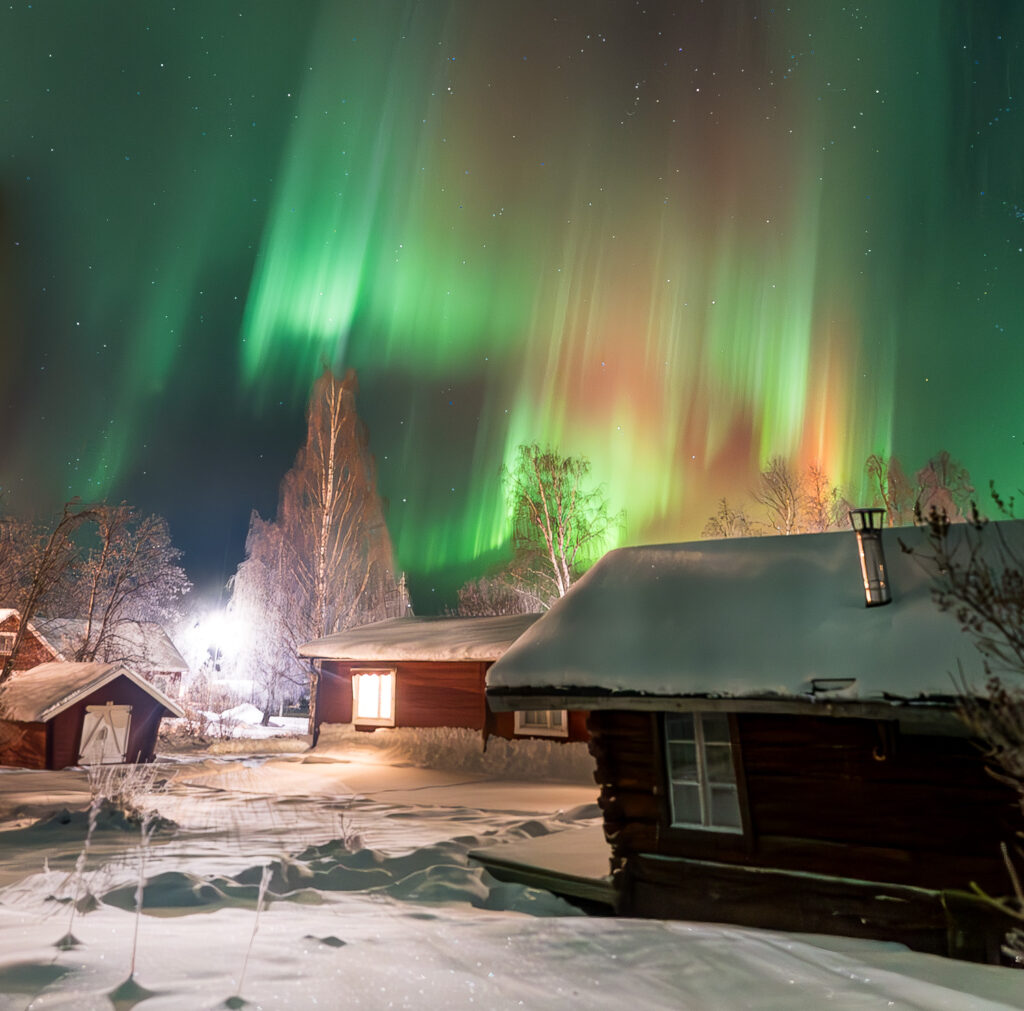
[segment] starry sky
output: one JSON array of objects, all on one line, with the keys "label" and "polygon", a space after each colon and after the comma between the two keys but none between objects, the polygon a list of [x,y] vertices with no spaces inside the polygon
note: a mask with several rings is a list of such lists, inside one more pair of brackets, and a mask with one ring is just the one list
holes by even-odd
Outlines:
[{"label": "starry sky", "polygon": [[4,509],[53,510],[70,496],[123,498],[165,515],[199,586],[219,586],[239,562],[250,509],[272,514],[278,483],[303,437],[305,396],[322,363],[355,369],[400,567],[409,573],[417,610],[432,611],[458,583],[500,557],[508,528],[498,471],[524,440],[588,456],[615,509],[626,509],[623,543],[696,537],[721,495],[743,496],[770,455],[819,464],[857,496],[869,452],[896,453],[911,470],[942,447],[964,463],[979,486],[1022,484],[1020,384],[1024,373],[1024,129],[1018,107],[1024,84],[1024,5],[1012,0],[630,2],[626,0],[432,0],[425,2],[14,0],[0,12],[0,478]]}]

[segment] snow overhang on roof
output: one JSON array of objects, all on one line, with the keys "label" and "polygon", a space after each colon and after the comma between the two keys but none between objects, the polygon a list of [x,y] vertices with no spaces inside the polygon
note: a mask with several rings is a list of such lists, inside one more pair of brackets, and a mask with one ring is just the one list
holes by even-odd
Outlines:
[{"label": "snow overhang on roof", "polygon": [[[657,698],[823,703],[834,706],[915,701],[949,704],[958,694],[958,669],[978,693],[985,680],[981,655],[952,614],[940,611],[934,600],[932,577],[920,560],[903,552],[897,538],[912,546],[926,546],[925,531],[905,527],[882,533],[893,604],[866,608],[855,535],[850,532],[709,541],[618,549],[607,554],[487,672],[487,685],[492,707],[503,709],[540,697],[580,708],[617,708],[627,699],[648,699],[641,707],[650,709]],[[1024,521],[992,525],[1024,551]],[[969,532],[962,527],[950,531],[955,543]]]},{"label": "snow overhang on roof", "polygon": [[137,685],[159,703],[174,717],[181,717],[185,714],[177,704],[139,674],[120,664],[50,662],[13,675],[0,692],[4,718],[20,722],[47,722],[76,703],[104,686],[119,676],[123,676]]},{"label": "snow overhang on roof", "polygon": [[495,661],[529,628],[538,620],[540,614],[519,614],[494,617],[457,618],[441,617],[407,617],[390,619],[347,630],[305,644],[299,648],[299,656],[312,659],[367,661]]}]

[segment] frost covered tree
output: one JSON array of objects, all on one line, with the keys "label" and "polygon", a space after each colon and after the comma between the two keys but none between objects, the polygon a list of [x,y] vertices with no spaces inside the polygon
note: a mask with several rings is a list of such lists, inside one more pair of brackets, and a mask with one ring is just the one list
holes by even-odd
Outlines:
[{"label": "frost covered tree", "polygon": [[508,573],[500,570],[495,574],[466,582],[458,591],[457,614],[462,617],[496,616],[531,613],[545,609],[547,601],[540,598],[534,593],[513,584],[510,580]]},{"label": "frost covered tree", "polygon": [[[286,677],[285,653],[293,655],[300,644],[360,624],[408,613],[408,600],[403,583],[395,576],[392,546],[376,484],[376,469],[369,449],[367,432],[356,412],[357,377],[352,369],[340,380],[327,367],[313,385],[307,410],[307,439],[281,484],[276,520],[268,524],[254,513],[245,558],[232,582],[232,605],[235,615],[255,637],[268,637],[259,651],[270,666],[258,676],[273,678],[276,668]],[[314,667],[310,674],[311,727],[315,722],[315,704],[318,673]]]},{"label": "frost covered tree", "polygon": [[971,484],[968,470],[952,458],[948,451],[942,450],[935,454],[916,475],[917,486],[914,507],[922,516],[927,516],[933,511],[953,521],[963,521],[967,516],[975,490]]},{"label": "frost covered tree", "polygon": [[72,654],[74,660],[137,663],[149,660],[143,653],[146,647],[137,633],[137,621],[152,621],[162,624],[177,617],[177,604],[191,586],[178,561],[180,553],[171,542],[166,520],[156,515],[143,516],[126,503],[83,506],[75,499],[65,505],[60,517],[50,529],[21,521],[16,528],[19,541],[13,549],[3,544],[5,534],[0,535],[0,583],[11,594],[2,602],[19,610],[22,620],[11,654],[6,658],[0,681],[5,680],[21,641],[21,629],[37,615],[72,618],[83,624]]},{"label": "frost covered tree", "polygon": [[35,616],[41,604],[57,592],[76,562],[79,550],[73,538],[75,531],[83,524],[93,518],[93,509],[82,506],[76,498],[64,504],[61,515],[48,531],[28,524],[19,524],[17,536],[27,538],[27,543],[14,544],[5,556],[5,563],[14,567],[4,579],[10,583],[14,595],[8,604],[19,611],[21,619],[11,650],[5,657],[0,672],[0,686],[11,676],[14,659],[20,647],[25,629]]},{"label": "frost covered tree", "polygon": [[583,456],[564,456],[550,448],[541,448],[537,443],[519,446],[513,466],[502,471],[513,520],[513,558],[505,571],[506,577],[519,592],[532,597],[543,607],[566,593],[585,568],[602,553],[623,521],[622,515],[610,516],[607,498],[603,488],[589,486],[590,462]]},{"label": "frost covered tree", "polygon": [[760,473],[758,482],[751,494],[755,502],[763,508],[768,528],[773,532],[784,535],[801,532],[801,518],[804,508],[804,491],[800,474],[792,468],[782,456],[775,456],[770,459],[766,468]]},{"label": "frost covered tree", "polygon": [[755,533],[754,526],[748,517],[743,506],[736,508],[730,506],[725,496],[719,502],[718,510],[707,520],[702,531],[702,537],[710,539],[721,539],[735,537],[746,537],[751,536]]},{"label": "frost covered tree", "polygon": [[760,474],[757,484],[750,494],[756,504],[762,507],[763,519],[759,519],[745,505],[733,506],[723,496],[716,512],[708,518],[702,530],[702,537],[714,539],[762,535],[766,533],[787,534],[825,531],[843,525],[846,519],[847,502],[822,466],[816,463],[810,465],[802,472],[794,467],[782,456],[773,456]]},{"label": "frost covered tree", "polygon": [[869,479],[873,505],[886,510],[887,523],[891,527],[912,524],[916,495],[914,486],[905,473],[899,459],[894,456],[886,457],[880,454],[871,454],[866,461],[865,470]]},{"label": "frost covered tree", "polygon": [[75,660],[136,663],[149,661],[149,657],[140,654],[147,646],[137,633],[137,622],[153,622],[163,625],[180,619],[179,603],[192,586],[179,563],[181,552],[173,546],[166,520],[158,515],[145,516],[127,503],[113,505],[105,503],[93,507],[86,547],[77,565],[75,582],[62,601],[61,611],[82,620],[84,625],[75,654]]}]

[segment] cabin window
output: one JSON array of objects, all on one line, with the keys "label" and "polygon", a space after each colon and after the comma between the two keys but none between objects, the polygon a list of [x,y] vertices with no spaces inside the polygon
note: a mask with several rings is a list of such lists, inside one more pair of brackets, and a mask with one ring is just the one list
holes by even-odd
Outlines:
[{"label": "cabin window", "polygon": [[742,824],[728,715],[719,713],[681,713],[665,715],[665,735],[673,826],[732,832],[742,832]]},{"label": "cabin window", "polygon": [[353,671],[352,679],[353,701],[353,722],[364,725],[381,726],[395,726],[395,672],[391,670]]},{"label": "cabin window", "polygon": [[567,710],[529,710],[515,712],[514,733],[519,734],[558,737],[568,737],[568,731]]},{"label": "cabin window", "polygon": [[15,632],[0,632],[0,656],[9,656],[13,651],[16,634]]}]

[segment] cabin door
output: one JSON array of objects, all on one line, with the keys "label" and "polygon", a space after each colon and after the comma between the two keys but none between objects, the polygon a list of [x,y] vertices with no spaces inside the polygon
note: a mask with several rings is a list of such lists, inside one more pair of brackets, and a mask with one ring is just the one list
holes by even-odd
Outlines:
[{"label": "cabin door", "polygon": [[82,729],[81,745],[78,764],[85,765],[123,763],[126,758],[131,717],[131,706],[108,703],[103,706],[87,706]]}]

